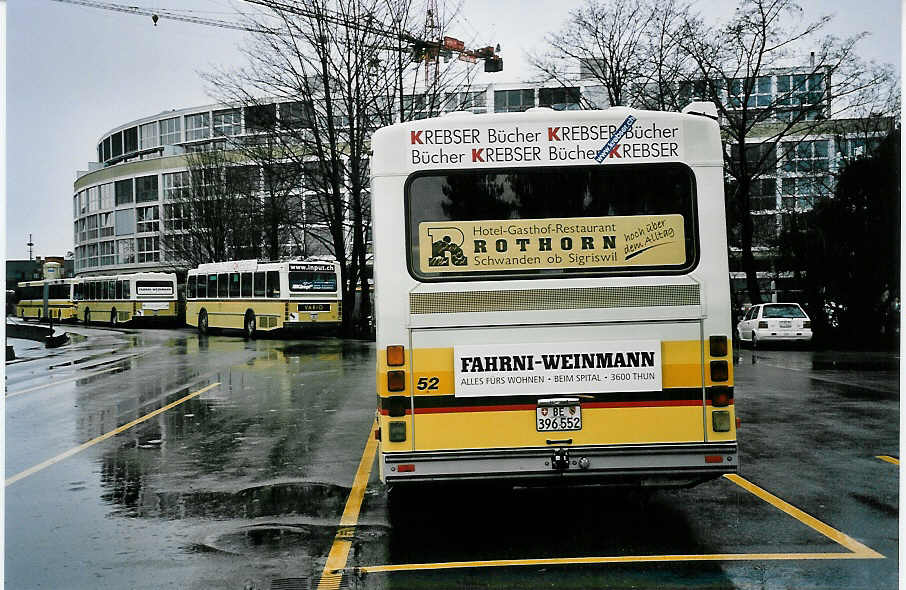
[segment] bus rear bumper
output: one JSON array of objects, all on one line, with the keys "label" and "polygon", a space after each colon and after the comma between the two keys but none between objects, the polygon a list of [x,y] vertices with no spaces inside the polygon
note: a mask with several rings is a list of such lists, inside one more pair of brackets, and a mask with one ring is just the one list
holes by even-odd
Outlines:
[{"label": "bus rear bumper", "polygon": [[660,487],[688,487],[724,474],[738,472],[738,454],[736,442],[602,446],[582,446],[554,445],[542,448],[465,450],[461,451],[396,452],[383,454],[382,479],[389,485],[423,482],[482,480],[504,480],[527,485],[560,483],[622,485]]}]

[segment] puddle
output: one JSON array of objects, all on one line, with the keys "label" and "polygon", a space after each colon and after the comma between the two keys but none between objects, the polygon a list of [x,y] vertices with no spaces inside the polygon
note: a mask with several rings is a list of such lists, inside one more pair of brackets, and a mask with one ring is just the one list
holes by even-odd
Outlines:
[{"label": "puddle", "polygon": [[290,524],[269,523],[242,527],[240,529],[206,538],[203,543],[196,544],[192,549],[204,551],[213,551],[237,555],[271,553],[279,553],[292,550],[295,559],[305,558],[297,553],[301,551],[308,555],[325,555],[329,552],[336,526],[301,524]]}]

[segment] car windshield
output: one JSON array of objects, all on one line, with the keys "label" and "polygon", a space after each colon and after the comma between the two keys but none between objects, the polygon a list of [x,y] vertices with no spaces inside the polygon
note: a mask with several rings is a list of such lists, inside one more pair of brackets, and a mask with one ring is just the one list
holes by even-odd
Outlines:
[{"label": "car windshield", "polygon": [[762,316],[764,318],[803,318],[807,317],[800,307],[796,305],[765,305]]}]

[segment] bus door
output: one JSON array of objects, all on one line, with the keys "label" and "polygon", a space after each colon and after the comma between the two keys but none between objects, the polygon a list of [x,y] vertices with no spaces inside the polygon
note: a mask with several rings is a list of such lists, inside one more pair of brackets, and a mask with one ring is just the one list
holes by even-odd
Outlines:
[{"label": "bus door", "polygon": [[[592,287],[499,290],[491,292],[446,292],[432,285],[423,285],[410,295],[413,431],[413,451],[506,448],[547,447],[554,445],[611,445],[706,442],[706,376],[702,366],[707,352],[702,342],[703,311],[697,284],[687,278],[674,277],[656,284],[625,285],[618,288]],[[438,304],[462,311],[456,314],[435,314]]]}]

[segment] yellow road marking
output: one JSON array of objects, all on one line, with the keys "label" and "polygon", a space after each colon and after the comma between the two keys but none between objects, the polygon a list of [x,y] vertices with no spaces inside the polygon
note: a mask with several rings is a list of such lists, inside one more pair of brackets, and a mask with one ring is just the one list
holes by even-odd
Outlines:
[{"label": "yellow road marking", "polygon": [[355,568],[358,573],[370,573],[467,568],[554,565],[569,565],[621,563],[672,562],[723,561],[776,560],[819,560],[842,559],[861,559],[865,557],[852,553],[753,553],[751,554],[721,554],[675,555],[614,556],[604,557],[587,557],[472,561],[366,566]]},{"label": "yellow road marking", "polygon": [[880,455],[875,457],[879,459],[895,465],[899,465],[899,460],[896,458],[890,456],[884,455]]},{"label": "yellow road marking", "polygon": [[193,398],[215,387],[221,383],[217,382],[189,394],[177,400],[113,430],[86,442],[80,445],[6,479],[5,483],[7,487],[13,483],[40,471],[109,438]]},{"label": "yellow road marking", "polygon": [[323,570],[318,586],[318,590],[333,590],[339,588],[351,546],[351,542],[358,519],[364,495],[373,465],[377,447],[377,441],[372,434],[378,425],[376,420],[369,430],[369,434],[344,511],[341,517],[338,530]]},{"label": "yellow road marking", "polygon": [[755,495],[825,536],[855,553],[867,558],[883,558],[884,556],[852,538],[813,517],[736,474],[727,474],[723,476]]},{"label": "yellow road marking", "polygon": [[490,560],[363,566],[354,568],[357,572],[364,573],[393,572],[466,568],[553,565],[569,565],[623,563],[717,561],[816,560],[861,559],[884,559],[883,555],[824,523],[739,476],[727,473],[724,477],[849,550],[851,552],[795,553],[751,553],[729,554],[609,556],[504,560]]},{"label": "yellow road marking", "polygon": [[25,389],[6,393],[6,397],[8,398],[20,395],[41,389],[54,387],[61,384],[79,380],[89,377],[123,369],[123,367],[113,367],[79,375],[69,378],[63,379],[49,383],[40,385]]}]

